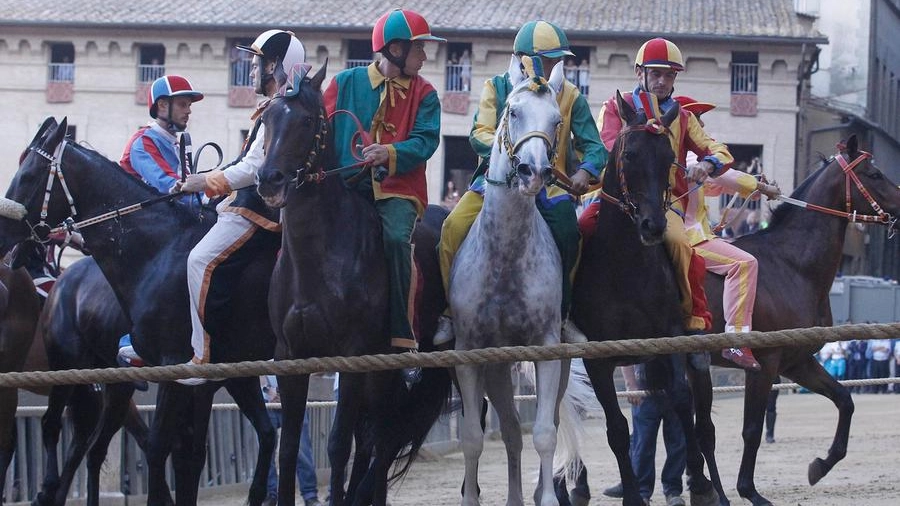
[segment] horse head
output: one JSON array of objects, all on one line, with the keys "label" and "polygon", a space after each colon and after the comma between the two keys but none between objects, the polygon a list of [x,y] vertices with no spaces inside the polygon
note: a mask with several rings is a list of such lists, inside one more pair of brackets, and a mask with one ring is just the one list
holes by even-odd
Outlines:
[{"label": "horse head", "polygon": [[604,192],[617,201],[625,213],[629,214],[637,227],[641,241],[648,246],[661,243],[667,222],[665,217],[669,185],[669,172],[675,157],[669,138],[669,127],[679,116],[680,108],[677,103],[658,120],[648,118],[643,111],[638,112],[622,98],[618,91],[616,98],[619,111],[625,125],[616,139],[607,167],[614,170],[606,170],[603,185]]},{"label": "horse head", "polygon": [[561,91],[564,81],[562,63],[557,64],[552,71],[549,79],[545,79],[540,71],[530,68],[523,71],[517,58],[512,57],[508,75],[513,88],[509,94],[498,128],[486,181],[492,184],[502,184],[512,188],[514,183],[523,194],[533,196],[552,181],[553,169],[557,154],[558,135],[562,120],[556,96]]},{"label": "horse head", "polygon": [[275,98],[263,113],[262,120],[265,127],[265,159],[257,175],[258,192],[268,206],[275,208],[284,207],[292,189],[317,176],[327,144],[327,132],[328,126],[321,89],[326,73],[327,62],[311,78],[295,73],[293,86],[288,93]]},{"label": "horse head", "polygon": [[5,254],[13,246],[30,237],[40,237],[43,241],[51,228],[46,224],[50,216],[55,215],[54,211],[63,206],[68,210],[68,203],[60,191],[51,191],[62,184],[59,177],[48,181],[52,176],[51,168],[54,163],[58,167],[65,144],[64,140],[67,129],[67,122],[65,118],[58,125],[54,118],[47,118],[22,156],[19,168],[6,192],[6,200],[0,203],[0,208],[5,208],[0,219],[0,255]]},{"label": "horse head", "polygon": [[844,179],[845,191],[845,198],[849,198],[845,204],[845,211],[874,216],[876,221],[887,225],[891,236],[900,229],[897,220],[900,215],[900,186],[890,180],[876,165],[870,153],[859,149],[859,141],[854,133],[847,141],[841,145],[840,153],[834,157],[834,161],[841,167],[846,175]]}]

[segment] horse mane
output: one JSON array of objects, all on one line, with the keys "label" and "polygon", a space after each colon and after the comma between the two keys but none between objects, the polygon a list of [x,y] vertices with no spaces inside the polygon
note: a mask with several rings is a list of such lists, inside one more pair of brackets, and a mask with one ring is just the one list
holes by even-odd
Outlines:
[{"label": "horse mane", "polygon": [[[818,168],[808,177],[791,193],[791,197],[801,200],[804,200],[810,189],[821,176],[824,170],[834,159],[821,157]],[[769,227],[761,230],[757,233],[765,233],[777,226],[794,210],[790,205],[783,204],[778,206],[773,211],[769,223]]]},{"label": "horse mane", "polygon": [[[120,196],[125,197],[123,201],[130,204],[133,196],[135,201],[163,196],[157,189],[144,181],[125,172],[119,164],[90,147],[77,142],[69,142],[67,147],[74,150],[82,157],[86,159],[89,166],[99,168],[105,178],[111,178],[118,184],[124,185],[124,189],[120,192]],[[174,212],[179,221],[191,223],[196,221],[196,211],[180,202],[178,197],[173,197],[167,204]],[[204,213],[214,212],[207,206],[200,206]]]}]

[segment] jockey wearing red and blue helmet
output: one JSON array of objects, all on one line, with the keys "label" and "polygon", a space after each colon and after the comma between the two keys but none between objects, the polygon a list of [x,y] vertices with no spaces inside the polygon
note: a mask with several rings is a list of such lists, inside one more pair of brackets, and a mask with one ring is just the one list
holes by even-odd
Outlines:
[{"label": "jockey wearing red and blue helmet", "polygon": [[[193,88],[190,82],[184,77],[176,75],[165,75],[155,80],[148,90],[148,104],[150,117],[165,122],[164,127],[172,132],[185,130],[190,110],[189,106],[185,111],[176,111],[174,104],[175,97],[189,97],[191,103],[202,100],[204,95]],[[159,105],[161,101],[166,101],[165,114],[164,118],[158,118]]]}]

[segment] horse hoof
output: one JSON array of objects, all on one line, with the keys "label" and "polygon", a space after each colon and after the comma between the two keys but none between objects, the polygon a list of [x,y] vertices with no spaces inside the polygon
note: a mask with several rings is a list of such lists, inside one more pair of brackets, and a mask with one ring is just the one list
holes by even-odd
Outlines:
[{"label": "horse hoof", "polygon": [[808,480],[810,485],[814,485],[824,477],[828,473],[830,469],[822,459],[816,457],[810,464],[808,468]]},{"label": "horse hoof", "polygon": [[719,494],[712,488],[705,493],[699,493],[692,491],[690,493],[690,504],[693,506],[720,506]]}]

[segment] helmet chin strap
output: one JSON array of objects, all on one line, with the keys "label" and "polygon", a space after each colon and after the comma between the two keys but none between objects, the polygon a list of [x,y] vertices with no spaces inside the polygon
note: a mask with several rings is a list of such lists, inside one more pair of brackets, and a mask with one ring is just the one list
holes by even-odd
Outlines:
[{"label": "helmet chin strap", "polygon": [[166,118],[165,117],[166,124],[165,129],[171,133],[174,134],[174,133],[183,131],[186,129],[186,125],[182,125],[175,122],[172,116],[173,103],[174,101],[173,97],[166,97],[168,104]]},{"label": "helmet chin strap", "polygon": [[[402,76],[409,77],[405,71],[406,62],[412,45],[410,41],[396,41],[402,46],[402,53],[400,57],[394,56],[387,46],[381,53],[385,58],[399,68]],[[388,46],[390,46],[389,42]]]}]

